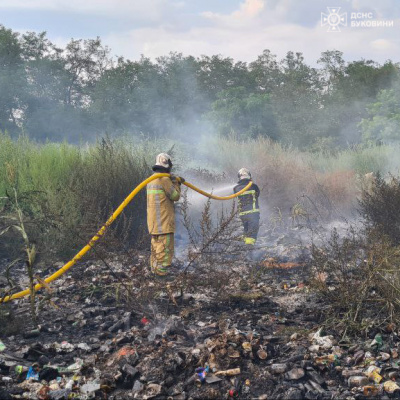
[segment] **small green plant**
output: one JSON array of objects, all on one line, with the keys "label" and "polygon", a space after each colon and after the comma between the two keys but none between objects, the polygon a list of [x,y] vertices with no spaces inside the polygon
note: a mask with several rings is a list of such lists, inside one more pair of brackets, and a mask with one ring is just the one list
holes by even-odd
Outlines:
[{"label": "small green plant", "polygon": [[[27,232],[24,212],[19,201],[19,195],[17,185],[17,176],[15,168],[12,164],[8,163],[6,165],[7,180],[11,188],[11,194],[8,195],[8,199],[9,207],[7,215],[3,215],[2,219],[6,221],[7,226],[0,231],[0,236],[11,230],[15,230],[20,236],[23,242],[23,250],[25,254],[23,258],[26,266],[27,275],[29,280],[31,314],[33,322],[36,326],[38,324],[35,304],[35,299],[36,293],[34,289],[35,285],[34,266],[36,258],[36,246],[30,239]],[[21,259],[18,259],[11,263],[6,272]]]},{"label": "small green plant", "polygon": [[279,207],[275,207],[271,216],[270,217],[270,223],[269,225],[273,233],[277,228],[283,228],[285,225],[284,217],[283,217],[281,209]]},{"label": "small green plant", "polygon": [[291,212],[292,226],[296,226],[295,225],[300,223],[302,220],[306,220],[308,216],[308,212],[304,209],[303,205],[299,203],[297,203],[292,207]]}]

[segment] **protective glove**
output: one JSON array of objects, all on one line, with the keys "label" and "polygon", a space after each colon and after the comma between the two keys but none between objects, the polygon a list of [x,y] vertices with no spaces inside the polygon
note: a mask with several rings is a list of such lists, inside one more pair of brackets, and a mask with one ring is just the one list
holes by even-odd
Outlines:
[{"label": "protective glove", "polygon": [[185,179],[181,177],[173,175],[174,174],[170,174],[170,178],[173,183],[177,182],[179,184],[183,184],[181,183],[185,182]]}]

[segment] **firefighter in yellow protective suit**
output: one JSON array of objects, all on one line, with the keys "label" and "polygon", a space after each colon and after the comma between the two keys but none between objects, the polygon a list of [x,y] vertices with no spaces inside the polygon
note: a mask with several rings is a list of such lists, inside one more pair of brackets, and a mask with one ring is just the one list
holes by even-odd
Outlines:
[{"label": "firefighter in yellow protective suit", "polygon": [[[147,220],[149,233],[151,234],[151,266],[152,272],[158,276],[166,276],[170,273],[172,261],[174,254],[175,213],[174,206],[174,202],[178,201],[180,197],[181,191],[180,185],[184,180],[180,178],[172,176],[158,178],[147,185]],[[155,173],[171,173],[172,165],[171,157],[165,153],[161,153],[156,158],[156,163],[152,168]]]}]

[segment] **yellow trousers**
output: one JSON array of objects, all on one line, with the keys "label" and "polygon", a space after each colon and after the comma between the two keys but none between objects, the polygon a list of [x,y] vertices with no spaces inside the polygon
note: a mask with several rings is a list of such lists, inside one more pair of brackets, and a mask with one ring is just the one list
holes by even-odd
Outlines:
[{"label": "yellow trousers", "polygon": [[152,235],[151,240],[151,268],[153,272],[157,275],[162,276],[168,275],[169,272],[168,269],[171,265],[174,254],[174,233],[167,233],[169,234]]}]

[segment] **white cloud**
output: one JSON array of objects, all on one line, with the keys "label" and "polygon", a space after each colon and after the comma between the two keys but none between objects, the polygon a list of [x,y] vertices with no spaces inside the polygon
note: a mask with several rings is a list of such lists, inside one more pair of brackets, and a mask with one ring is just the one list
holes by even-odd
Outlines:
[{"label": "white cloud", "polygon": [[[131,21],[132,29],[125,31],[114,31],[101,35],[103,42],[111,48],[113,54],[136,60],[141,54],[154,58],[175,51],[194,56],[220,54],[244,61],[253,61],[265,48],[282,57],[290,50],[303,52],[308,62],[315,63],[321,52],[330,49],[337,49],[343,51],[347,59],[368,58],[383,62],[389,58],[397,60],[400,49],[399,29],[400,20],[395,21],[395,28],[365,29],[345,28],[339,33],[328,33],[326,27],[320,27],[320,12],[326,12],[326,3],[319,0],[308,0],[304,3],[297,0],[243,0],[233,12],[226,13],[206,11],[194,16],[190,12],[189,3],[181,0],[0,0],[0,8],[41,9],[52,10],[65,13],[69,12],[80,13],[90,16],[102,15]],[[361,5],[376,10],[377,15],[384,15],[399,0],[347,0],[343,6],[342,12],[356,11]],[[135,27],[135,21],[140,21],[140,27]],[[62,43],[63,38],[57,37],[57,42]],[[400,17],[393,12],[390,17]]]},{"label": "white cloud", "polygon": [[286,14],[291,11],[294,0],[244,0],[236,11],[229,14],[221,14],[209,12],[200,14],[207,24],[192,27],[184,32],[175,30],[169,26],[150,27],[132,30],[123,34],[115,33],[105,38],[105,42],[111,47],[116,54],[122,54],[129,58],[136,59],[141,54],[154,58],[175,51],[196,56],[204,54],[220,54],[244,61],[252,61],[265,49],[269,49],[281,58],[290,50],[303,52],[308,62],[315,63],[321,52],[332,49],[337,49],[343,51],[347,59],[371,58],[381,62],[390,58],[394,59],[400,52],[400,43],[398,38],[398,28],[365,29],[345,28],[340,33],[327,32],[327,27],[320,27],[320,14],[323,8],[318,1],[315,7],[315,22],[312,27],[289,22]]},{"label": "white cloud", "polygon": [[392,41],[384,39],[378,39],[371,41],[371,47],[376,50],[381,51],[386,51],[384,52],[391,51],[395,51],[397,47]]},{"label": "white cloud", "polygon": [[[155,20],[160,18],[167,7],[167,0],[148,0],[144,1],[124,0],[0,0],[0,9],[16,9],[45,10],[59,12],[69,12],[98,15],[104,15],[112,17],[123,17],[129,19],[134,19],[141,18],[149,20]],[[177,8],[182,4],[176,3]]]},{"label": "white cloud", "polygon": [[246,22],[260,14],[264,8],[265,4],[263,0],[246,0],[240,4],[239,9],[235,11],[228,15],[210,12],[206,12],[202,13],[203,16],[209,19],[217,21],[224,22],[231,24],[231,22],[237,21],[241,22],[242,21]]},{"label": "white cloud", "polygon": [[394,12],[395,8],[399,9],[396,1],[390,0],[382,0],[378,1],[374,0],[352,0],[351,4],[354,10],[371,9],[375,11],[377,17],[382,16],[383,12]]}]

